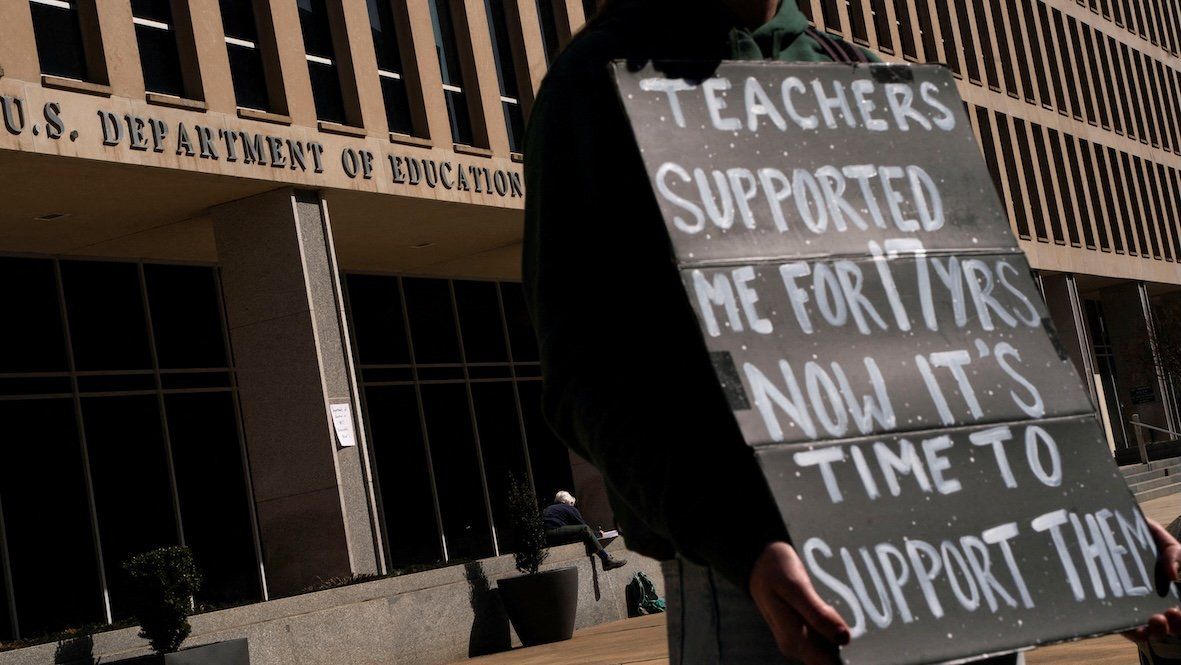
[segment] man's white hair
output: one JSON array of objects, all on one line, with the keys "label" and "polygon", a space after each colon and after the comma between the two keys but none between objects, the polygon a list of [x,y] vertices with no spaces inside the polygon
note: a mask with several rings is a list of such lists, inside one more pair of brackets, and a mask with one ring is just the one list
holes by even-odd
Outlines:
[{"label": "man's white hair", "polygon": [[570,505],[574,505],[576,501],[575,497],[568,491],[563,490],[556,493],[554,500],[555,502]]}]

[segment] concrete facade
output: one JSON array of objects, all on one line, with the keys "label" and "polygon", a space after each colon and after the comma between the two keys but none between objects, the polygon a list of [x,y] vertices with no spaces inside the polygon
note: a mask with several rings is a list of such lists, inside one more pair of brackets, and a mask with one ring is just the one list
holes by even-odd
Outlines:
[{"label": "concrete facade", "polygon": [[[193,634],[185,643],[189,646],[247,637],[252,665],[318,665],[359,664],[438,665],[521,646],[496,596],[496,580],[516,575],[511,555],[437,570],[367,582],[192,617]],[[617,545],[610,550],[629,559],[628,568],[604,573],[596,558],[585,556],[581,544],[554,548],[543,570],[572,566],[579,570],[577,629],[627,618],[625,588],[634,572],[645,572],[663,596],[663,581],[658,563],[627,552]],[[85,665],[148,654],[147,642],[136,636],[137,629],[129,628],[0,654],[0,665]]]},{"label": "concrete facade", "polygon": [[[151,263],[204,266],[214,272],[232,360],[234,416],[240,428],[262,604],[200,617],[200,639],[249,634],[263,664],[282,653],[301,662],[328,662],[314,640],[356,650],[356,663],[398,647],[407,663],[455,657],[471,622],[463,567],[277,601],[325,578],[388,572],[401,511],[429,510],[446,560],[445,509],[434,473],[451,469],[443,441],[422,446],[431,477],[420,505],[382,505],[372,414],[367,413],[365,372],[406,372],[399,386],[418,393],[411,426],[425,427],[418,361],[382,361],[362,369],[342,282],[352,275],[516,283],[520,278],[523,192],[522,163],[507,111],[529,112],[548,65],[544,34],[566,44],[587,21],[582,0],[327,0],[323,4],[331,57],[310,53],[296,0],[249,0],[257,34],[246,40],[228,35],[220,1],[168,2],[182,95],[153,91],[148,70],[158,55],[142,49],[138,31],[161,19],[138,16],[131,0],[6,0],[0,3],[0,134],[0,256],[42,259]],[[1012,228],[1040,277],[1055,328],[1100,407],[1114,449],[1135,441],[1132,416],[1156,428],[1140,432],[1151,440],[1173,438],[1181,425],[1178,364],[1167,345],[1181,319],[1181,9],[1178,0],[948,0],[909,2],[800,0],[815,26],[873,50],[888,62],[942,62],[950,64]],[[50,72],[39,56],[34,16],[63,6],[74,14],[85,73],[72,77]],[[9,554],[0,518],[0,559],[5,605],[0,637],[25,637],[14,580],[37,578]],[[599,474],[585,462],[571,457],[571,480],[592,525],[611,528],[613,520]],[[111,582],[102,567],[95,492],[88,474],[82,500],[93,535],[96,621],[113,621]],[[259,109],[238,99],[231,46],[256,53],[266,103]],[[71,384],[50,397],[72,400],[79,415],[90,377],[72,367],[49,373],[0,370],[3,380],[61,378]],[[493,550],[506,551],[496,533],[493,486],[477,431],[470,447]],[[537,362],[503,364],[515,423],[527,421],[518,379],[538,381]],[[427,368],[466,388],[470,412],[457,408],[457,418],[478,419],[470,389],[479,379],[466,359]],[[342,116],[326,120],[316,107],[325,80],[308,69],[329,61]],[[94,638],[101,653],[134,653],[141,646],[124,631]],[[331,407],[349,405],[356,446],[341,446],[334,428]],[[184,535],[177,481],[169,478],[176,533]],[[440,611],[426,633],[406,626],[432,608]],[[386,85],[402,86],[406,118],[396,114]],[[84,465],[90,450],[80,415],[77,448]],[[395,318],[410,311],[399,290],[389,301]],[[443,318],[461,319],[451,284]],[[399,71],[377,50],[394,40]],[[619,616],[614,610],[586,609],[584,621]],[[452,127],[466,114],[471,133],[461,141]],[[441,12],[450,15],[451,34],[435,33]],[[508,571],[501,556],[484,573],[491,578]],[[508,329],[503,292],[494,287],[494,299]],[[5,497],[4,516],[22,497]]]}]

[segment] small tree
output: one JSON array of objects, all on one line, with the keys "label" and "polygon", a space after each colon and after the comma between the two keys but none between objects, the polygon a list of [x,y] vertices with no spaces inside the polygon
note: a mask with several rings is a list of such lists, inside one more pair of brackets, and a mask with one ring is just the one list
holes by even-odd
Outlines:
[{"label": "small tree", "polygon": [[201,576],[190,549],[181,545],[161,548],[133,556],[123,563],[123,568],[129,581],[133,615],[140,624],[141,630],[139,636],[148,640],[153,650],[159,654],[176,652],[192,630],[187,618],[192,611],[192,597],[201,585]]},{"label": "small tree", "polygon": [[508,506],[513,529],[516,537],[515,564],[518,571],[528,575],[535,574],[548,556],[544,524],[539,510],[537,498],[529,484],[510,474],[509,479]]}]

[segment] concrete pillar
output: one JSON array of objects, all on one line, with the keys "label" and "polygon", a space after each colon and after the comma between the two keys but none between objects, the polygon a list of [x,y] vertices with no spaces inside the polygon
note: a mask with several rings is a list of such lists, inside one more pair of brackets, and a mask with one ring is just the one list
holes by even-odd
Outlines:
[{"label": "concrete pillar", "polygon": [[[315,192],[281,189],[216,207],[212,213],[221,272],[227,319],[236,371],[258,523],[269,590],[273,596],[294,594],[320,578],[382,571],[383,556],[355,382],[326,206]],[[352,415],[343,422],[352,428],[355,445],[347,445],[334,430],[333,407],[347,405]]]},{"label": "concrete pillar", "polygon": [[[615,525],[614,513],[609,501],[605,484],[601,474],[591,463],[569,450],[571,469],[574,486],[572,490],[576,498],[579,510],[592,528],[613,529]],[[543,503],[550,501],[553,497],[539,497]]]},{"label": "concrete pillar", "polygon": [[1062,344],[1084,383],[1088,388],[1092,401],[1096,403],[1096,389],[1094,383],[1094,367],[1093,348],[1086,325],[1085,315],[1073,275],[1064,273],[1052,274],[1040,273],[1039,277],[1042,290],[1050,316]]}]

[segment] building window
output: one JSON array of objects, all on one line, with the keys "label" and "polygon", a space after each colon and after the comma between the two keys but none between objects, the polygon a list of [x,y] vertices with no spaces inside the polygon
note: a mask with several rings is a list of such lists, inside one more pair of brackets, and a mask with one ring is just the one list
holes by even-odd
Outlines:
[{"label": "building window", "polygon": [[255,3],[251,0],[220,0],[220,5],[223,27],[237,106],[269,112],[272,108],[269,98],[267,81],[262,53],[259,46],[259,37],[255,12]]},{"label": "building window", "polygon": [[77,0],[29,0],[40,67],[43,74],[88,81],[89,75],[77,4]]},{"label": "building window", "polygon": [[456,32],[451,9],[451,0],[431,0],[430,5],[432,21],[444,93],[448,109],[453,141],[458,144],[474,145],[474,137],[470,112],[465,91],[461,61]]},{"label": "building window", "polygon": [[508,134],[510,150],[520,152],[524,134],[524,116],[521,106],[517,66],[508,29],[507,8],[503,0],[484,0],[489,24],[492,29],[492,45],[495,56],[500,87],[500,97]]},{"label": "building window", "polygon": [[397,529],[398,538],[387,539],[390,569],[467,559],[510,551],[513,540],[507,506],[509,475],[531,482],[540,498],[573,486],[567,449],[551,434],[541,415],[539,361],[519,284],[352,274],[346,277],[349,316],[359,371],[382,516],[387,532]]},{"label": "building window", "polygon": [[870,10],[873,14],[873,21],[874,33],[878,41],[878,49],[886,53],[894,53],[894,39],[890,32],[890,15],[886,10],[886,0],[870,0],[869,5]]},{"label": "building window", "polygon": [[28,638],[126,616],[127,599],[120,566],[129,556],[159,545],[184,543],[193,550],[206,580],[196,600],[200,609],[260,599],[261,593],[233,383],[215,269],[209,267],[146,265],[134,263],[0,258],[0,277],[22,285],[11,304],[22,310],[22,324],[0,330],[0,417],[6,417],[13,442],[37,440],[37,444],[0,446],[0,503],[12,582],[0,604],[15,609],[8,636]]},{"label": "building window", "polygon": [[406,82],[403,76],[404,68],[397,29],[390,0],[367,0],[368,11],[378,70],[378,75],[383,97],[388,127],[390,131],[407,135],[415,135],[412,119]]},{"label": "building window", "polygon": [[551,65],[561,49],[560,41],[554,4],[554,0],[535,0],[547,65]]},{"label": "building window", "polygon": [[343,124],[347,122],[339,72],[335,52],[330,21],[325,0],[297,0],[297,4],[316,113],[319,120]]},{"label": "building window", "polygon": [[169,0],[132,0],[132,15],[138,45],[145,88],[149,92],[180,97],[184,97],[186,92],[180,59],[172,10]]},{"label": "building window", "polygon": [[582,4],[585,20],[589,22],[592,17],[597,13],[598,9],[597,4],[598,6],[597,0],[582,0]]}]

